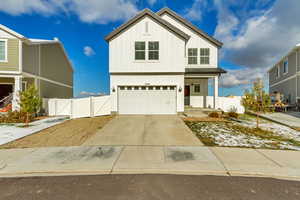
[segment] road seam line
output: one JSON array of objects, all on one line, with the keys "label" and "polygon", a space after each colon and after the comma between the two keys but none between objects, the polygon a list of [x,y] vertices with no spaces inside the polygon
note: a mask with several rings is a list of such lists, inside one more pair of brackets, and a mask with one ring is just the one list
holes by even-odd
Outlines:
[{"label": "road seam line", "polygon": [[226,170],[226,174],[229,174],[227,175],[232,176],[230,172],[223,161],[222,161],[218,155],[213,151],[212,147],[207,147],[213,154],[221,164],[221,166],[222,164],[225,170]]},{"label": "road seam line", "polygon": [[279,163],[278,162],[273,160],[273,159],[270,158],[262,152],[258,151],[260,150],[255,149],[254,150],[260,154],[268,160],[279,166],[281,168],[285,166],[283,166]]},{"label": "road seam line", "polygon": [[114,162],[110,171],[109,174],[113,174],[112,173],[114,170],[115,165],[116,165],[120,158],[122,153],[123,153],[123,152],[125,148],[125,146],[122,146],[122,148],[118,156]]}]

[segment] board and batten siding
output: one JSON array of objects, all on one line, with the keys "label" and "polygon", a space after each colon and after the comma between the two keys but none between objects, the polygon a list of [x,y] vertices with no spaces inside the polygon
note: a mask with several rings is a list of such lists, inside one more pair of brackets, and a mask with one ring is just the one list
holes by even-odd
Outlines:
[{"label": "board and batten siding", "polygon": [[[109,65],[110,73],[115,72],[184,72],[184,61],[185,41],[156,22],[149,17],[145,17],[132,26],[121,34],[116,37],[109,42]],[[159,61],[135,61],[135,41],[159,41]],[[148,32],[146,32],[146,21],[148,24]]]},{"label": "board and batten siding", "polygon": [[0,71],[19,71],[19,40],[17,39],[10,38],[6,38],[0,37],[0,39],[7,39],[7,62],[0,62]]},{"label": "board and batten siding", "polygon": [[[162,15],[162,18],[170,23],[182,31],[190,36],[190,38],[187,43],[186,48],[186,53],[185,66],[191,68],[195,67],[196,68],[202,67],[203,68],[217,68],[218,66],[218,47],[217,47],[209,41],[206,39],[200,36],[193,31],[192,30],[176,20],[172,17],[167,14],[163,14],[165,15]],[[198,48],[198,64],[196,65],[188,65],[188,61],[187,57],[188,53],[188,48]],[[210,63],[209,65],[199,64],[200,62],[200,57],[199,59],[200,52],[199,48],[209,48],[210,50]]]}]

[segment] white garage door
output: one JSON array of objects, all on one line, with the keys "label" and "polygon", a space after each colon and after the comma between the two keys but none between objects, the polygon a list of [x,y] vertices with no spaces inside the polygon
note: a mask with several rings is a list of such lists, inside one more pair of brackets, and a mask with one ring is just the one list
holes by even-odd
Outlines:
[{"label": "white garage door", "polygon": [[118,108],[119,114],[177,114],[176,107],[176,86],[119,86],[118,89]]}]

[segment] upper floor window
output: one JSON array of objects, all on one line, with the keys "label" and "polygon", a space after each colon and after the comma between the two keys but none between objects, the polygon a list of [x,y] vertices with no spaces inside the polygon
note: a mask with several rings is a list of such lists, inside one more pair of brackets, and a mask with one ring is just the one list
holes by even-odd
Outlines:
[{"label": "upper floor window", "polygon": [[278,65],[276,68],[276,78],[279,78],[280,76],[280,67]]},{"label": "upper floor window", "polygon": [[284,74],[288,73],[288,60],[285,60],[283,64],[283,72]]},{"label": "upper floor window", "polygon": [[135,42],[135,60],[145,60],[146,56],[145,57],[146,51],[146,46],[145,42]]},{"label": "upper floor window", "polygon": [[210,49],[208,48],[200,48],[200,64],[210,64]]},{"label": "upper floor window", "polygon": [[197,60],[198,50],[197,48],[189,48],[188,51],[188,64],[197,64]]},{"label": "upper floor window", "polygon": [[148,59],[151,60],[159,60],[159,42],[155,41],[149,41],[148,44],[148,52],[149,50]]},{"label": "upper floor window", "polygon": [[0,39],[0,62],[6,62],[7,60],[7,40]]}]

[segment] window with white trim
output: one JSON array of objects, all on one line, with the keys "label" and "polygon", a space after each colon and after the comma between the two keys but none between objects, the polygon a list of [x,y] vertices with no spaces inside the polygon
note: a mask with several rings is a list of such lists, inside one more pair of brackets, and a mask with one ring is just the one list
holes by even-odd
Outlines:
[{"label": "window with white trim", "polygon": [[159,42],[157,41],[149,41],[148,44],[148,59],[151,60],[159,60]]},{"label": "window with white trim", "polygon": [[192,64],[197,64],[198,54],[198,49],[196,48],[189,48],[188,51],[188,64],[194,65]]},{"label": "window with white trim", "polygon": [[145,60],[146,56],[145,53],[146,55],[146,43],[144,42],[138,41],[136,42],[135,43],[135,60]]},{"label": "window with white trim", "polygon": [[200,48],[200,64],[210,64],[210,49],[208,48]]},{"label": "window with white trim", "polygon": [[277,66],[276,69],[276,78],[279,78],[280,76],[280,66]]},{"label": "window with white trim", "polygon": [[7,40],[0,39],[0,62],[6,62],[7,60]]},{"label": "window with white trim", "polygon": [[289,73],[288,72],[288,60],[285,60],[283,64],[283,74]]}]

